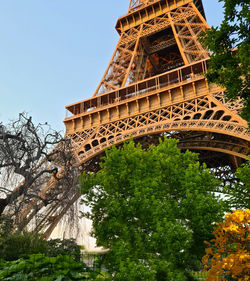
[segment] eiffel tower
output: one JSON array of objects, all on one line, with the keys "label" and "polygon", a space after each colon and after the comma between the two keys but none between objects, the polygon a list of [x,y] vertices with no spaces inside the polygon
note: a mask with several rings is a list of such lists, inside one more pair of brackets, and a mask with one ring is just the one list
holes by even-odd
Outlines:
[{"label": "eiffel tower", "polygon": [[[98,163],[105,150],[113,145],[118,145],[132,137],[146,147],[164,136],[170,136],[179,140],[179,147],[182,151],[187,149],[199,153],[200,161],[205,163],[219,178],[228,183],[232,180],[232,174],[245,160],[249,152],[250,135],[248,129],[247,122],[238,115],[243,107],[239,99],[233,102],[227,102],[223,95],[224,89],[214,84],[208,84],[204,75],[207,71],[209,60],[209,54],[197,39],[201,32],[209,28],[206,20],[202,0],[131,0],[127,14],[119,18],[115,26],[120,38],[109,64],[92,98],[66,106],[68,116],[64,121],[66,128],[66,137],[70,139],[74,149],[75,164],[79,175],[82,170],[89,171],[98,171]],[[42,231],[47,238],[73,203],[79,198],[79,194],[75,190],[65,191],[60,194],[61,200],[52,203],[47,206],[35,199],[21,212],[21,217],[26,225],[37,215],[36,231]],[[53,192],[55,185],[51,180],[41,191],[41,196]]]}]

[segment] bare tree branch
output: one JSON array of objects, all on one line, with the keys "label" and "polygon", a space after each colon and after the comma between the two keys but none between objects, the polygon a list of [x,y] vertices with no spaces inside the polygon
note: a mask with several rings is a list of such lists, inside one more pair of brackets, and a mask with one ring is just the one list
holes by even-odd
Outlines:
[{"label": "bare tree branch", "polygon": [[[33,202],[37,205],[42,204],[44,207],[54,201],[59,200],[63,189],[72,184],[72,154],[71,143],[63,138],[59,132],[52,130],[48,123],[34,125],[31,117],[24,113],[20,113],[18,119],[6,125],[0,124],[0,175],[6,175],[0,180],[5,182],[0,182],[4,187],[0,187],[0,215],[7,212],[17,217],[19,212],[24,206],[28,206]],[[58,183],[58,187],[43,194],[43,190],[50,180],[52,177]],[[10,182],[15,178],[22,179],[18,186]],[[63,167],[63,173],[58,171]]]}]

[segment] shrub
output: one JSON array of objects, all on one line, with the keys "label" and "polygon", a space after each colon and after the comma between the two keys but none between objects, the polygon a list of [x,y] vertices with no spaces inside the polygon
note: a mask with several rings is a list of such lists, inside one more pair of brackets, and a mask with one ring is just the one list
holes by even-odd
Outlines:
[{"label": "shrub", "polygon": [[52,257],[54,257],[60,255],[68,255],[72,257],[75,261],[80,261],[81,259],[81,250],[80,246],[76,244],[76,242],[72,239],[63,239],[65,240],[57,239],[53,239],[48,241],[47,242],[48,247],[47,256]]},{"label": "shrub", "polygon": [[0,263],[0,280],[3,281],[7,280],[16,281],[20,280],[25,281],[54,281],[85,280],[93,280],[91,274],[87,273],[87,270],[83,263],[75,261],[72,257],[68,256],[64,256],[60,255],[56,257],[47,257],[43,254],[37,254],[35,255],[30,255],[28,258],[15,261],[4,262]]},{"label": "shrub", "polygon": [[205,265],[205,270],[208,270],[207,281],[222,280],[236,280],[245,281],[249,280],[250,273],[249,264],[250,257],[249,248],[250,217],[250,209],[247,210],[237,210],[231,214],[227,214],[225,221],[221,223],[215,228],[213,233],[215,237],[210,243],[206,242],[209,246],[206,250],[206,254],[203,258],[203,262]]},{"label": "shrub", "polygon": [[0,257],[7,261],[13,261],[23,257],[24,258],[28,257],[31,254],[36,254],[41,253],[45,254],[47,252],[48,248],[46,240],[36,233],[27,232],[25,233],[16,233],[9,235],[0,237]]}]

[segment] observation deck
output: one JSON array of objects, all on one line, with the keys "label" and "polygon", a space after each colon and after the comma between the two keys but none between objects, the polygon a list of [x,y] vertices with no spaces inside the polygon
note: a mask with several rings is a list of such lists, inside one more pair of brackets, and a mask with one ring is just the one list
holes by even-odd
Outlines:
[{"label": "observation deck", "polygon": [[141,81],[122,88],[99,95],[70,105],[66,106],[66,118],[64,121],[66,128],[66,133],[69,134],[113,121],[124,118],[132,114],[140,113],[145,110],[150,110],[154,107],[161,107],[175,103],[197,96],[205,95],[214,88],[215,92],[218,87],[214,85],[208,85],[208,84],[204,75],[207,71],[207,60],[203,60],[198,62],[172,70],[156,76]]}]

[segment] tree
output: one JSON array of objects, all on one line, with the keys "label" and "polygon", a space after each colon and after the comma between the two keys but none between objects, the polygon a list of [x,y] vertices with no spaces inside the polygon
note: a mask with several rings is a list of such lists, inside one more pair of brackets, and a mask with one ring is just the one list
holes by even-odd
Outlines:
[{"label": "tree", "polygon": [[213,82],[226,88],[225,95],[230,101],[239,98],[243,99],[244,107],[242,114],[243,117],[250,122],[250,104],[249,85],[250,45],[250,32],[249,27],[250,17],[249,0],[218,0],[224,3],[224,19],[219,27],[213,27],[203,34],[201,39],[205,47],[211,51],[208,71],[207,76],[209,82]]},{"label": "tree", "polygon": [[227,187],[227,186],[224,188],[223,193],[229,197],[227,201],[229,205],[229,210],[236,209],[250,209],[250,163],[249,161],[245,163],[242,167],[238,168],[235,174],[238,179],[238,181],[234,184],[233,188],[232,186]]},{"label": "tree", "polygon": [[245,281],[249,280],[250,273],[249,264],[250,259],[249,244],[250,222],[250,209],[244,210],[236,210],[231,214],[227,214],[224,222],[218,224],[214,229],[214,239],[207,243],[209,247],[206,250],[206,254],[203,258],[203,262],[205,265],[205,270],[208,270],[207,281],[222,280],[234,280]]},{"label": "tree", "polygon": [[214,193],[219,182],[208,172],[204,165],[200,165],[198,161],[198,155],[187,151],[183,154],[177,147],[177,141],[172,139],[166,139],[157,146],[152,146],[147,150],[142,149],[141,144],[135,145],[132,140],[121,147],[113,147],[107,151],[99,172],[81,175],[80,181],[83,198],[83,203],[90,207],[91,211],[84,215],[93,220],[93,234],[97,241],[97,246],[102,246],[109,250],[107,254],[103,256],[103,264],[113,276],[113,280],[148,280],[152,281],[169,280],[193,280],[188,271],[202,256],[204,252],[204,240],[211,236],[212,230],[212,223],[221,219],[223,215],[223,206]]},{"label": "tree", "polygon": [[[70,144],[67,140],[63,138],[59,132],[52,130],[47,123],[35,125],[30,117],[23,113],[20,113],[18,120],[14,121],[7,125],[0,124],[0,202],[0,216],[3,212],[14,215],[17,214],[25,205],[34,199],[40,200],[45,206],[53,200],[57,200],[57,195],[62,193],[61,189],[55,194],[50,193],[50,196],[40,196],[40,192],[52,176],[58,183],[64,183],[65,188],[72,185],[73,180],[71,175],[72,165],[72,154]],[[64,172],[60,174],[59,169],[64,166]]]}]

